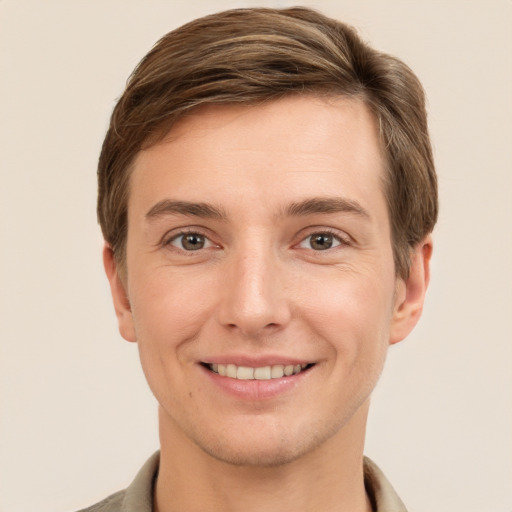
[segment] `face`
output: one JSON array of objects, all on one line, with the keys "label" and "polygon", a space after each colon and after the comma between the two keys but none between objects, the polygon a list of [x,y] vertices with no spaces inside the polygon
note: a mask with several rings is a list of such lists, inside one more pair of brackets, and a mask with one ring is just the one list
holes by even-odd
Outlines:
[{"label": "face", "polygon": [[424,250],[415,255],[409,283],[395,276],[389,221],[383,189],[384,165],[374,120],[362,102],[343,98],[324,100],[311,97],[293,97],[254,107],[216,106],[200,108],[176,125],[163,142],[139,154],[134,164],[129,196],[126,277],[120,280],[108,248],[104,256],[123,337],[138,343],[143,369],[160,406],[161,432],[186,439],[203,453],[231,463],[272,465],[288,462],[320,448],[325,442],[362,434],[369,396],[381,372],[388,345],[406,336],[420,313],[426,279]]}]

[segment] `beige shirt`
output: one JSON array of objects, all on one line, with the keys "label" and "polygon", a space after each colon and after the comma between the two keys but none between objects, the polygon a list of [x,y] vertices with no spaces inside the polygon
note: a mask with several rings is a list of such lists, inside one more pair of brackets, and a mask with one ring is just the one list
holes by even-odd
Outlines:
[{"label": "beige shirt", "polygon": [[[156,452],[144,465],[128,488],[112,495],[100,502],[78,512],[153,512],[153,489],[158,471],[159,461],[159,452]],[[380,469],[369,459],[365,457],[364,462],[365,485],[367,492],[374,505],[374,512],[407,512],[406,508]]]}]

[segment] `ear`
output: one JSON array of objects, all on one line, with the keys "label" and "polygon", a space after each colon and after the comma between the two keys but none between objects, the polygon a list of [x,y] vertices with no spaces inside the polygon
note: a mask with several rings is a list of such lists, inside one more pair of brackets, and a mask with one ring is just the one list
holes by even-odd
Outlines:
[{"label": "ear", "polygon": [[411,263],[409,275],[407,280],[399,278],[397,282],[394,312],[391,324],[390,337],[390,344],[396,343],[404,339],[412,330],[418,321],[422,312],[425,296],[429,281],[430,275],[430,263],[433,247],[432,237],[429,235],[415,247],[411,255]]},{"label": "ear", "polygon": [[136,338],[131,307],[124,283],[119,274],[119,270],[110,246],[106,242],[103,249],[103,261],[106,274],[109,281],[115,311],[118,321],[119,330],[122,337],[126,340],[131,342],[135,342]]}]

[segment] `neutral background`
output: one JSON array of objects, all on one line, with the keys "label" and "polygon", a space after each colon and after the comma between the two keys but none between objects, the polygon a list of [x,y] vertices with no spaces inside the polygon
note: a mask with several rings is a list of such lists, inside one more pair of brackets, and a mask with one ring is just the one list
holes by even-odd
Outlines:
[{"label": "neutral background", "polygon": [[[229,7],[293,5],[297,2],[109,0],[55,1],[0,0],[0,212],[1,234],[0,294],[0,512],[55,512],[79,509],[128,484],[142,463],[158,446],[155,403],[142,376],[135,346],[120,340],[100,259],[102,240],[95,219],[95,170],[97,157],[111,109],[133,67],[161,35],[192,18]],[[512,1],[451,0],[439,1],[326,0],[302,2],[358,26],[363,36],[376,46],[401,57],[416,71],[428,92],[431,129],[440,179],[442,212],[437,230],[432,283],[423,319],[409,340],[390,349],[387,367],[374,396],[366,452],[380,464],[412,512],[512,512],[512,110]]]}]

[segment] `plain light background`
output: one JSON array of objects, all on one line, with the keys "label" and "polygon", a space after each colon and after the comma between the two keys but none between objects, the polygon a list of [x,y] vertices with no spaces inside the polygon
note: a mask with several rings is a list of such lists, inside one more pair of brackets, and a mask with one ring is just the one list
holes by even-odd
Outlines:
[{"label": "plain light background", "polygon": [[[95,217],[96,161],[112,107],[132,69],[160,36],[190,19],[225,8],[255,6],[285,7],[297,2],[109,0],[56,1],[0,0],[0,246],[0,512],[54,512],[80,509],[127,485],[145,460],[158,447],[156,405],[140,369],[136,346],[123,341],[118,333],[100,255],[102,241]],[[512,512],[512,66],[512,2],[508,0],[473,1],[328,0],[301,2],[357,26],[366,40],[406,61],[420,77],[428,94],[431,129],[440,181],[441,214],[436,233],[431,285],[423,319],[406,342],[391,348],[385,372],[374,395],[365,452],[379,463],[412,512]]]}]

